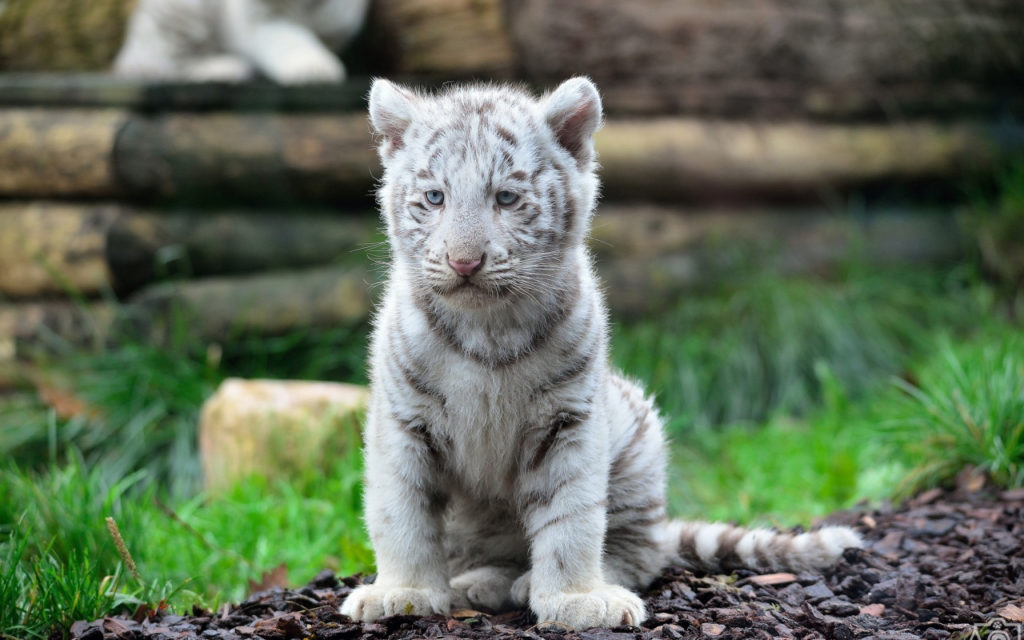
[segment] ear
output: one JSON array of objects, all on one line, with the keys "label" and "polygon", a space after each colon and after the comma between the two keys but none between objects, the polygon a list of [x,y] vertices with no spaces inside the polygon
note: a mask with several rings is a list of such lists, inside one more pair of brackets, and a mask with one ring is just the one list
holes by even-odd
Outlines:
[{"label": "ear", "polygon": [[570,152],[581,166],[592,158],[592,136],[601,124],[602,114],[601,100],[596,87],[590,80],[584,77],[575,77],[564,82],[545,99],[543,106],[545,118],[559,144]]},{"label": "ear", "polygon": [[403,137],[413,117],[414,109],[414,103],[417,99],[413,93],[384,79],[375,79],[372,85],[369,97],[369,113],[371,122],[374,127],[385,139],[385,143],[389,147],[381,146],[382,153],[401,149],[404,145]]}]

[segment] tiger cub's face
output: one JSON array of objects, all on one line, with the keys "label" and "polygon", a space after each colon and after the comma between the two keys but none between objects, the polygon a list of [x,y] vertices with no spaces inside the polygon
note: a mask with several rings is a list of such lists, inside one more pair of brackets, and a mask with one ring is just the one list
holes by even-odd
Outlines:
[{"label": "tiger cub's face", "polygon": [[505,87],[474,87],[436,96],[419,95],[381,80],[375,83],[370,96],[371,121],[382,136],[380,151],[385,171],[379,196],[398,268],[403,270],[418,295],[437,298],[454,307],[483,307],[538,294],[562,276],[565,259],[582,244],[595,196],[596,180],[593,175],[591,135],[600,122],[600,102],[592,83],[574,78],[540,101],[523,92]]}]

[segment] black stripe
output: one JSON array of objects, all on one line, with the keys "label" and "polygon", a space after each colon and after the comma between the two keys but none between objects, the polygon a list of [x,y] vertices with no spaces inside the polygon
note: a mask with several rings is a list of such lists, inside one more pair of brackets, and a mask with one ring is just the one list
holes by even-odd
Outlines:
[{"label": "black stripe", "polygon": [[648,429],[648,423],[647,419],[650,414],[650,406],[644,406],[643,411],[634,422],[631,427],[634,432],[630,441],[619,453],[612,462],[609,473],[610,477],[620,477],[623,473],[628,465],[641,455],[639,451],[633,451],[642,440]]},{"label": "black stripe", "polygon": [[633,511],[642,513],[665,507],[666,503],[662,500],[648,500],[647,502],[615,505],[609,508],[608,514],[613,515]]},{"label": "black stripe", "polygon": [[530,470],[537,470],[547,457],[561,435],[578,426],[589,417],[589,412],[582,412],[571,410],[564,410],[556,413],[546,428],[547,433],[535,451],[528,466]]},{"label": "black stripe", "polygon": [[593,509],[603,507],[607,505],[607,500],[601,500],[568,513],[564,513],[549,519],[539,526],[527,534],[527,538],[534,538],[538,534],[545,529],[560,523],[564,522]]},{"label": "black stripe", "polygon": [[589,349],[581,357],[574,361],[567,367],[553,376],[546,382],[536,387],[531,394],[531,398],[535,398],[542,394],[573,381],[585,372],[593,361],[596,355],[596,349]]},{"label": "black stripe", "polygon": [[570,485],[578,481],[584,474],[584,470],[581,469],[569,476],[563,478],[553,486],[547,487],[547,490],[543,492],[538,491],[530,492],[522,496],[521,502],[523,510],[527,509],[545,507],[549,506],[560,491]]},{"label": "black stripe", "polygon": [[741,538],[746,534],[745,530],[738,528],[731,528],[720,533],[716,542],[717,549],[714,557],[719,567],[726,569],[734,569],[743,567],[744,564],[737,552],[737,546]]},{"label": "black stripe", "polygon": [[[407,338],[397,322],[391,325],[390,355],[399,369],[407,384],[419,394],[433,399],[440,404],[442,411],[447,411],[447,398],[444,393],[429,384],[425,378],[422,368],[418,371],[414,370],[415,360],[410,356],[411,350]],[[404,353],[398,353],[399,346]],[[413,367],[405,363],[412,363]]]},{"label": "black stripe", "polygon": [[496,134],[512,146],[515,147],[518,145],[518,141],[516,137],[512,132],[505,128],[499,125],[496,129]]}]

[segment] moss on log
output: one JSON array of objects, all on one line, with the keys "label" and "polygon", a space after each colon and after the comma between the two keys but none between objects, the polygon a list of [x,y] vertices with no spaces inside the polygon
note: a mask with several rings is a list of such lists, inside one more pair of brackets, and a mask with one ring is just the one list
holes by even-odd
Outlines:
[{"label": "moss on log", "polygon": [[111,64],[123,40],[127,22],[138,0],[6,0],[0,8],[0,71],[75,71],[105,69]]}]

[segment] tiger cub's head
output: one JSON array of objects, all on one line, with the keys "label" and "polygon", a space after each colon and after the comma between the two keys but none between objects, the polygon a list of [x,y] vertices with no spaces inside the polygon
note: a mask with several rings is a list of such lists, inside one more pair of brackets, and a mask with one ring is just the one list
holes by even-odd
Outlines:
[{"label": "tiger cub's head", "polygon": [[416,92],[384,80],[374,81],[369,100],[370,120],[380,136],[379,152],[385,169],[378,197],[391,241],[394,267],[408,280],[417,294],[430,296],[454,307],[483,307],[524,297],[536,298],[538,292],[553,287],[580,254],[597,193],[592,136],[601,123],[601,102],[596,87],[586,78],[572,78],[539,99],[510,86],[480,85],[454,88],[435,95]]}]

